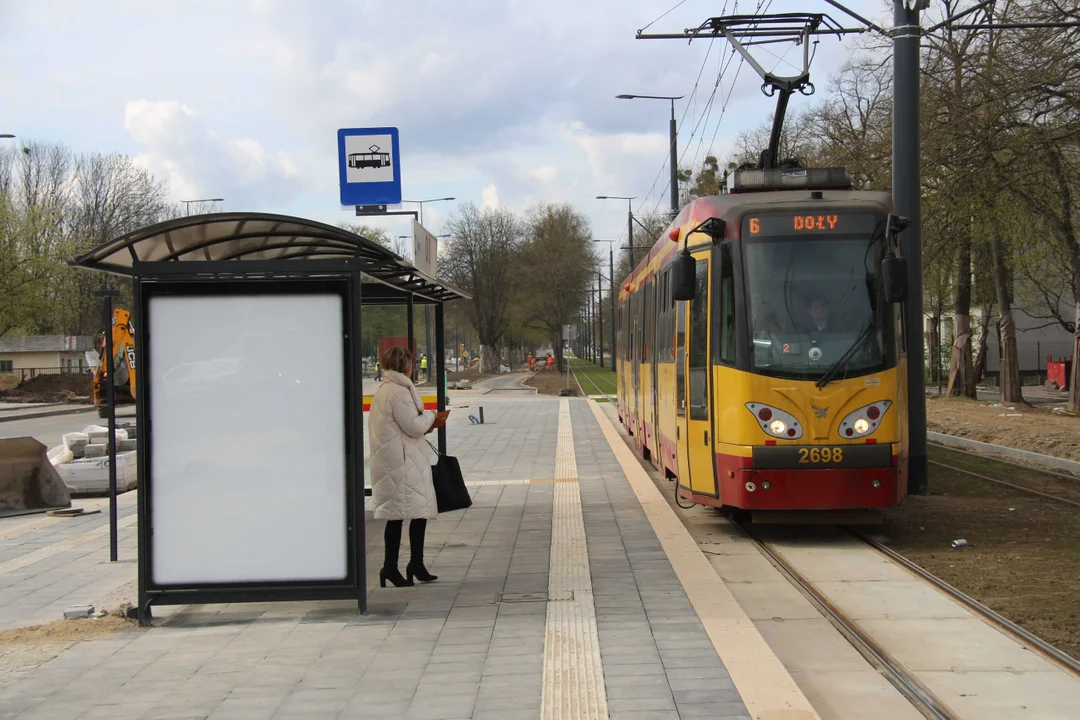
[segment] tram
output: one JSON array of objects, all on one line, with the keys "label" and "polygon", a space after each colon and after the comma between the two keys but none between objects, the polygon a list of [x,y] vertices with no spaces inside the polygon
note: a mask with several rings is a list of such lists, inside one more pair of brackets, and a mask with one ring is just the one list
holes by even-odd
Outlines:
[{"label": "tram", "polygon": [[852,190],[846,171],[838,168],[792,169],[736,170],[725,194],[698,199],[686,206],[622,285],[617,302],[618,414],[641,455],[677,483],[680,498],[704,505],[752,512],[754,520],[767,520],[771,511],[865,511],[894,506],[906,495],[908,438],[903,309],[907,267],[897,252],[899,235],[908,221],[894,215],[889,193]]},{"label": "tram", "polygon": [[348,155],[347,162],[349,167],[358,169],[363,168],[374,168],[376,169],[390,166],[390,153],[373,151],[365,153],[352,153]]}]

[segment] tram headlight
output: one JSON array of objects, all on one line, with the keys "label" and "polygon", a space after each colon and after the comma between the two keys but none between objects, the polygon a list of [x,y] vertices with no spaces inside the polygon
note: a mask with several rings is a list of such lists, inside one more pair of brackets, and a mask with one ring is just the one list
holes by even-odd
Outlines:
[{"label": "tram headlight", "polygon": [[771,437],[792,440],[800,438],[803,433],[802,425],[793,415],[778,408],[760,403],[746,403],[745,407],[751,412],[758,427]]},{"label": "tram headlight", "polygon": [[860,408],[846,415],[839,426],[840,437],[846,439],[854,439],[863,437],[873,434],[879,426],[885,414],[892,405],[892,401],[884,400]]}]

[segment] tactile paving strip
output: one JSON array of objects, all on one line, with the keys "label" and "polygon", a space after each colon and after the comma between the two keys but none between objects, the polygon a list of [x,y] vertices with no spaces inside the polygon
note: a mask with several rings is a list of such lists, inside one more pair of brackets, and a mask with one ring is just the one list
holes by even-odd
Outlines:
[{"label": "tactile paving strip", "polygon": [[547,611],[546,617],[541,716],[542,720],[606,720],[608,714],[581,501],[568,400],[562,399],[560,407],[556,460]]}]

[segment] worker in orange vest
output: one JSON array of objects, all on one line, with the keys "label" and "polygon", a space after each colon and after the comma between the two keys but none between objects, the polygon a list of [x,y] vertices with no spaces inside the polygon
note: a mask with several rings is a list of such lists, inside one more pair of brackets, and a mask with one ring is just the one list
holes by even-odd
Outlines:
[{"label": "worker in orange vest", "polygon": [[554,358],[552,354],[548,353],[547,358],[547,369],[552,372],[554,368]]},{"label": "worker in orange vest", "polygon": [[531,372],[536,370],[535,364],[536,366],[536,360],[532,353],[528,353],[528,367]]}]

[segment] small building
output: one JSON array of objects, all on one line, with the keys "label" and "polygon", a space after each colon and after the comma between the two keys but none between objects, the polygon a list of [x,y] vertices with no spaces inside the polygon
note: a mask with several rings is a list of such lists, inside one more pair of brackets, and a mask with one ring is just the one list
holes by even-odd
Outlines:
[{"label": "small building", "polygon": [[38,374],[53,374],[61,372],[86,372],[90,370],[85,356],[86,352],[94,349],[94,336],[74,336],[46,335],[44,336],[0,336],[0,373],[14,373],[19,376],[20,381]]}]

